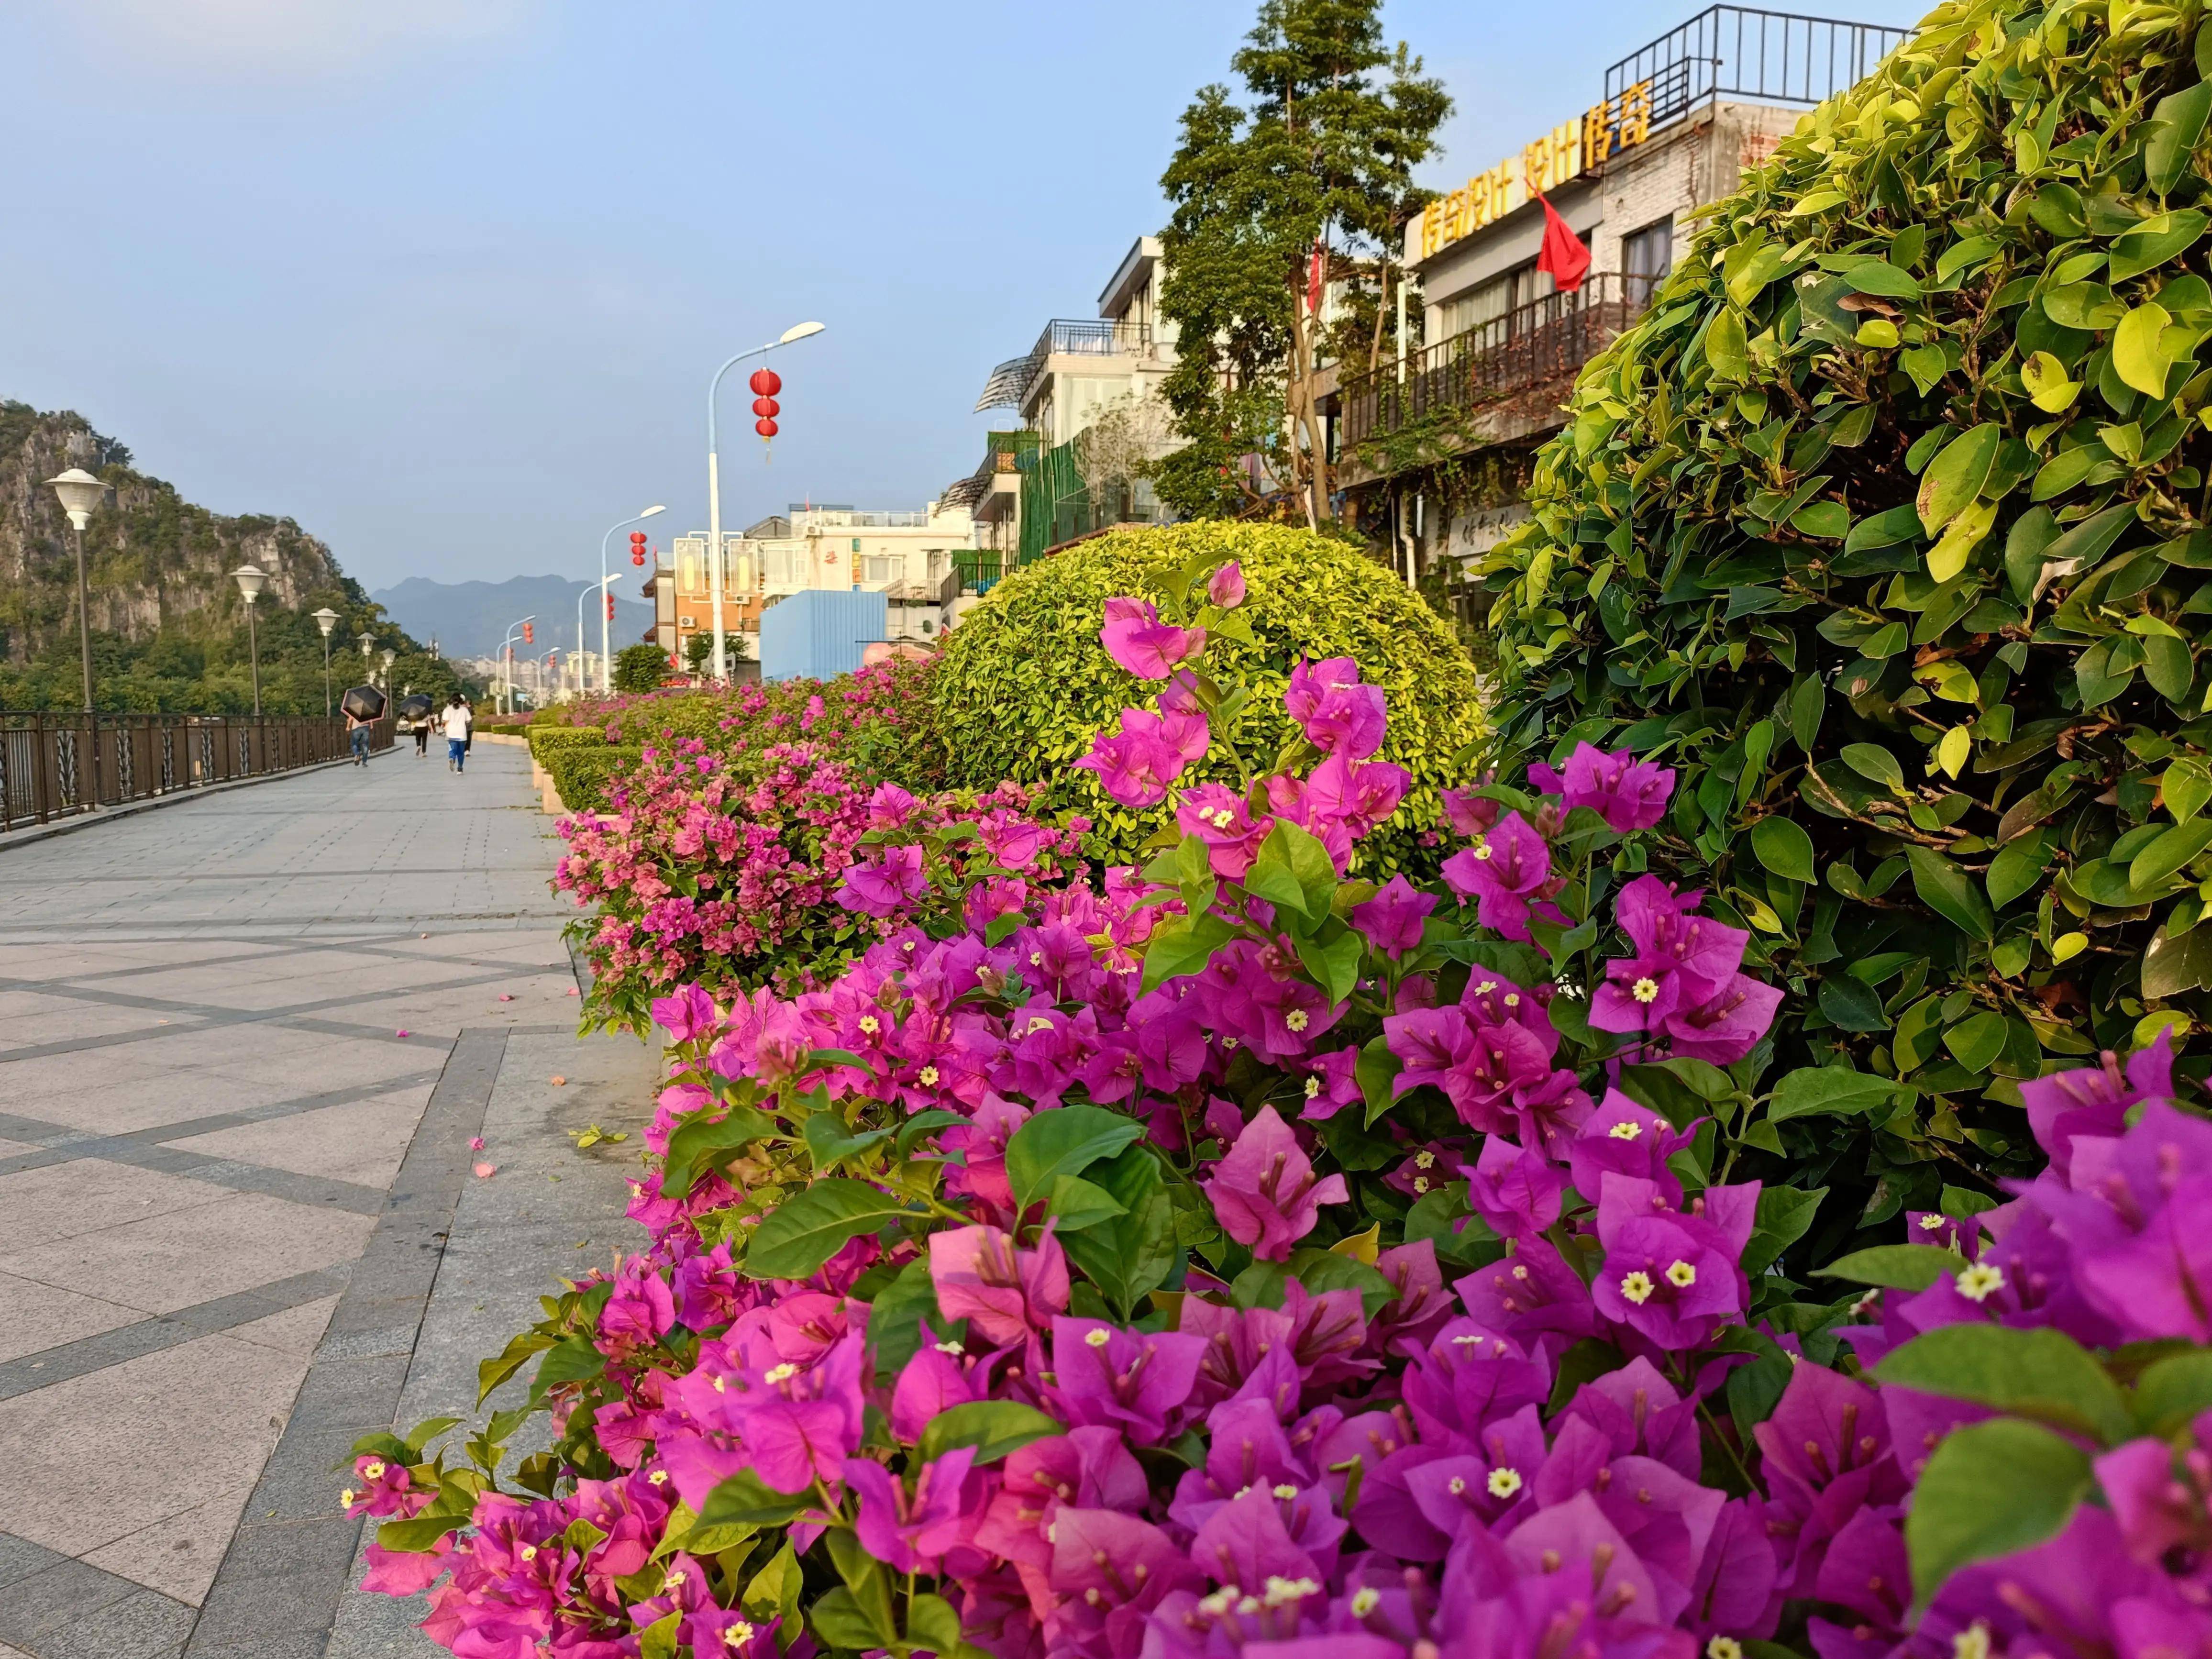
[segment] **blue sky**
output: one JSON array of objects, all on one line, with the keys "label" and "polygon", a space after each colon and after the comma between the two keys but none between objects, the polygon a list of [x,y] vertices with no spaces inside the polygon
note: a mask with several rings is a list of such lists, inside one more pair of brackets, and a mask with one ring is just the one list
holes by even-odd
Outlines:
[{"label": "blue sky", "polygon": [[[829,331],[782,354],[784,430],[764,466],[741,384],[724,397],[725,521],[738,525],[800,498],[915,508],[975,464],[987,420],[969,411],[990,367],[1026,349],[1046,319],[1084,315],[1129,242],[1164,216],[1157,182],[1192,91],[1225,73],[1255,0],[775,4],[722,0],[50,0],[0,9],[0,144],[18,187],[0,260],[0,396],[77,410],[134,448],[139,465],[217,511],[288,513],[332,544],[344,568],[373,588],[414,574],[449,580],[595,569],[599,532],[647,501],[667,502],[659,538],[704,522],[704,383],[720,357],[815,317]],[[1392,0],[1386,21],[1446,82],[1458,105],[1433,182],[1453,182],[1595,100],[1605,66],[1699,9],[1647,0]],[[1919,0],[1837,0],[1828,14],[1909,23]]]}]

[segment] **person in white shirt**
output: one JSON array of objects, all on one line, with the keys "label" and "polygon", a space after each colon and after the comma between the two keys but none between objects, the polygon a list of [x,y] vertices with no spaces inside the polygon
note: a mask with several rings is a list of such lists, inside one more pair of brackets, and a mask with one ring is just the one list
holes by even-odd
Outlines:
[{"label": "person in white shirt", "polygon": [[459,691],[451,695],[448,704],[438,715],[440,728],[447,740],[450,770],[459,773],[464,771],[466,751],[472,728],[472,713]]}]

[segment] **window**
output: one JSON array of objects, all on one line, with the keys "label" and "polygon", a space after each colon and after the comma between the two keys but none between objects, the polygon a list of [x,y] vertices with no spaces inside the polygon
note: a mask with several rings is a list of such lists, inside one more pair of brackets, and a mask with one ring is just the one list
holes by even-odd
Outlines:
[{"label": "window", "polygon": [[863,580],[869,583],[890,584],[898,580],[903,561],[897,556],[869,555],[863,559]]},{"label": "window", "polygon": [[1674,220],[1671,215],[1624,236],[1622,242],[1622,265],[1625,276],[1626,298],[1632,307],[1640,309],[1649,305],[1658,285],[1672,270],[1674,249]]},{"label": "window", "polygon": [[1441,308],[1442,338],[1449,338],[1487,325],[1501,336],[1525,327],[1527,319],[1514,315],[1521,308],[1552,294],[1555,290],[1550,275],[1537,271],[1532,260],[1445,302]]}]

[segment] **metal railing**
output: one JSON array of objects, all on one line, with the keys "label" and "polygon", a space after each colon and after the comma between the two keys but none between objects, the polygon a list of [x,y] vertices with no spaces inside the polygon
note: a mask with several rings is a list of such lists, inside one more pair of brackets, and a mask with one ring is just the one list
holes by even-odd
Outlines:
[{"label": "metal railing", "polygon": [[1393,364],[1346,380],[1340,392],[1341,441],[1347,447],[1395,431],[1440,410],[1474,409],[1567,379],[1620,333],[1648,306],[1657,280],[1606,271],[1589,276],[1575,293],[1545,295],[1409,357],[1402,384]]},{"label": "metal railing", "polygon": [[[265,717],[0,711],[0,831],[245,777],[270,775],[343,758],[350,750],[343,717]],[[372,750],[387,750],[393,743],[394,722],[388,714],[371,727]]]},{"label": "metal railing", "polygon": [[1614,64],[1606,72],[1605,90],[1608,104],[1638,82],[1650,82],[1650,122],[1654,127],[1677,118],[1705,101],[1733,97],[1778,105],[1815,105],[1863,79],[1888,52],[1911,37],[1911,29],[1727,5],[1714,5]]},{"label": "metal railing", "polygon": [[958,580],[961,592],[980,595],[988,593],[1005,574],[1008,555],[996,549],[956,550],[953,556],[955,574]]}]

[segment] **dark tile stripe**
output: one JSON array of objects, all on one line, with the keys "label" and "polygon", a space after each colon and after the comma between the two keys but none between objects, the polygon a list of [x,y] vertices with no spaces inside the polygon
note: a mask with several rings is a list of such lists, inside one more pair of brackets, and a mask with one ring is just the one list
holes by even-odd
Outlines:
[{"label": "dark tile stripe", "polygon": [[337,1267],[290,1277],[0,1363],[0,1402],[210,1334],[224,1332],[340,1292],[349,1277],[346,1267]]},{"label": "dark tile stripe", "polygon": [[150,1659],[179,1652],[196,1618],[192,1607],[147,1587],[9,1534],[0,1533],[0,1642],[42,1659]]},{"label": "dark tile stripe", "polygon": [[185,1651],[187,1659],[319,1659],[327,1644],[360,1540],[362,1523],[335,1510],[334,1488],[356,1438],[393,1423],[416,1338],[472,1158],[467,1141],[480,1133],[507,1042],[504,1028],[463,1030],[412,1139],[383,1216],[352,1273],[330,1328],[228,1550]]}]

